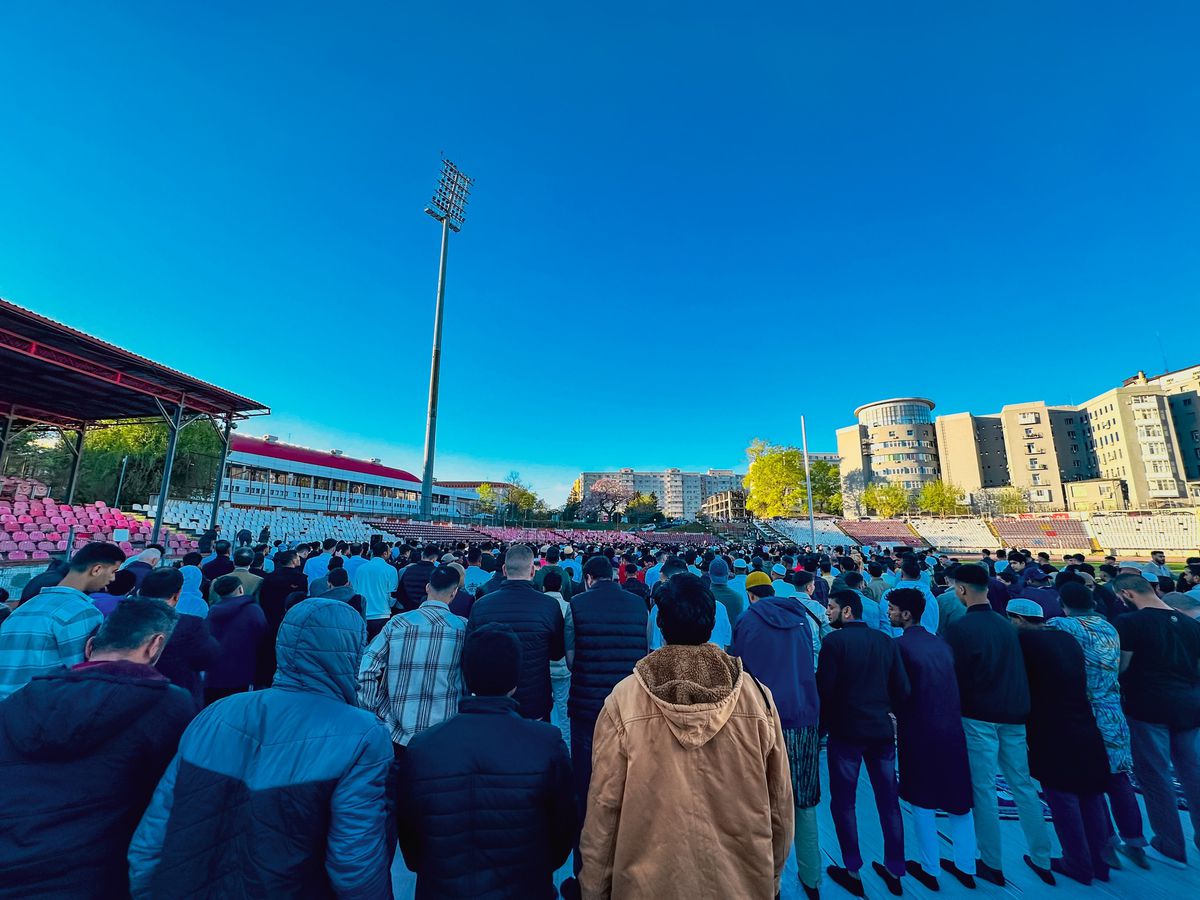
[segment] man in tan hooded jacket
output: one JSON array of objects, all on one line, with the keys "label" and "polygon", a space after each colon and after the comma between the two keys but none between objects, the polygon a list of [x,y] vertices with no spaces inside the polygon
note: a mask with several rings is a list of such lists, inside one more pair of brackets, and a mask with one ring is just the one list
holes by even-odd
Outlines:
[{"label": "man in tan hooded jacket", "polygon": [[769,690],[742,669],[741,661],[707,642],[715,619],[715,599],[695,575],[681,574],[673,577],[657,602],[658,622],[667,644],[644,658],[607,698],[595,728],[592,778],[580,848],[583,862],[579,880],[583,898],[685,898],[730,897],[771,900],[776,894],[793,837],[794,815],[791,784],[782,728]]}]

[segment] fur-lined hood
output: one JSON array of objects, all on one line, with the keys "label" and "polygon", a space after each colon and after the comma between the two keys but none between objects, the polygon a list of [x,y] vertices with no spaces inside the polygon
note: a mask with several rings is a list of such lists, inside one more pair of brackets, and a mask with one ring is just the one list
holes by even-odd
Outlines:
[{"label": "fur-lined hood", "polygon": [[729,722],[743,685],[743,673],[741,659],[730,656],[714,645],[706,643],[698,646],[668,644],[645,657],[635,665],[635,676],[640,687],[647,693],[668,722],[674,737],[686,748],[702,747]]}]

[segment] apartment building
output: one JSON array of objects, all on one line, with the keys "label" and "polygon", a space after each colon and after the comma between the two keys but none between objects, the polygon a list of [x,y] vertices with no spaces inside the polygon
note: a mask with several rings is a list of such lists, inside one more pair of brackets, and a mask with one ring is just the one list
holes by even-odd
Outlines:
[{"label": "apartment building", "polygon": [[853,412],[859,422],[837,431],[837,449],[843,481],[852,476],[865,482],[898,482],[911,489],[919,489],[924,483],[941,478],[936,434],[932,416],[934,402],[924,398],[908,397],[879,401],[859,407]]},{"label": "apartment building", "polygon": [[1200,364],[1149,378],[1141,370],[1133,377],[1125,381],[1123,386],[1128,387],[1140,384],[1159,386],[1167,396],[1186,480],[1190,482],[1200,482]]},{"label": "apartment building", "polygon": [[[1011,485],[1025,491],[1032,511],[1144,508],[1185,505],[1200,492],[1200,468],[1200,366],[1151,378],[1142,373],[1080,405],[1051,406],[1041,401],[1005,405],[996,415],[961,413],[939,416],[932,426],[934,445],[931,450],[919,443],[926,431],[917,423],[910,434],[906,421],[901,436],[895,424],[865,421],[858,409],[859,425],[838,430],[843,485],[859,470],[870,481],[898,481],[913,489],[937,476],[972,492]],[[915,404],[915,397],[871,405]],[[921,472],[927,455],[937,474]],[[926,417],[934,404],[922,401]],[[908,420],[918,422],[919,411]]]},{"label": "apartment building", "polygon": [[729,522],[747,519],[746,500],[745,490],[735,489],[715,493],[706,498],[702,503],[700,513],[712,521],[723,522]]},{"label": "apartment building", "polygon": [[593,485],[601,479],[611,479],[625,487],[639,493],[656,495],[665,516],[669,519],[696,520],[704,501],[713,494],[742,488],[742,476],[726,469],[710,469],[702,473],[691,473],[673,469],[656,472],[640,472],[627,468],[611,472],[583,472],[577,482],[580,497],[585,500]]}]

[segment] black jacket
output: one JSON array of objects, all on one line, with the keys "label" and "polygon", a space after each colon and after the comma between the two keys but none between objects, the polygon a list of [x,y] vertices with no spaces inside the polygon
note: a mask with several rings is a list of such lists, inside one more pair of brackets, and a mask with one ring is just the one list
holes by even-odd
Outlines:
[{"label": "black jacket", "polygon": [[1109,763],[1106,750],[1088,698],[1084,656],[1079,643],[1067,633],[1052,629],[1021,630],[1018,635],[1029,683],[1031,707],[1026,728],[1030,774],[1045,787],[1072,793],[1099,794],[1104,792],[1109,779]]},{"label": "black jacket", "polygon": [[22,589],[20,597],[21,602],[27,601],[38,594],[43,588],[58,585],[62,580],[68,570],[68,566],[65,562],[55,561],[46,570],[30,579]]},{"label": "black jacket", "polygon": [[252,596],[243,595],[224,599],[211,608],[207,620],[213,637],[217,639],[221,648],[219,658],[207,669],[206,688],[225,690],[248,690],[251,684],[261,687],[269,686],[270,682],[259,681],[256,674],[257,663],[265,653],[264,645],[270,636],[270,657],[273,663],[275,656],[274,640],[262,610]]},{"label": "black jacket", "polygon": [[0,873],[0,897],[118,898],[128,895],[126,851],[132,835],[194,711],[191,698],[149,667],[125,662],[103,662],[41,676],[0,703]]},{"label": "black jacket", "polygon": [[270,686],[276,668],[275,639],[286,611],[286,602],[289,596],[298,591],[307,596],[308,579],[300,567],[278,567],[263,578],[258,590],[258,601],[266,618],[267,632],[261,644],[254,682],[260,687]]},{"label": "black jacket", "polygon": [[541,900],[557,897],[552,874],[566,859],[578,829],[568,752],[556,727],[520,718],[515,700],[507,697],[470,697],[461,701],[460,714],[413,737],[400,761],[397,804],[400,846],[409,869],[417,873],[416,898],[515,898]]},{"label": "black jacket", "polygon": [[963,717],[999,724],[1024,724],[1030,711],[1029,687],[1020,645],[1015,628],[989,605],[969,606],[965,614],[946,628],[942,635],[953,651]]},{"label": "black jacket", "polygon": [[910,694],[910,684],[894,639],[868,627],[865,622],[850,622],[823,638],[819,654],[816,679],[820,700],[820,731],[840,740],[858,743],[870,743],[893,740],[894,730],[889,714],[901,707]]},{"label": "black jacket", "polygon": [[192,696],[198,710],[203,706],[203,692],[200,674],[215,665],[221,654],[221,645],[211,634],[207,620],[196,615],[179,615],[174,629],[155,667],[165,677]]},{"label": "black jacket", "polygon": [[427,596],[425,589],[429,582],[430,575],[437,566],[433,561],[423,560],[407,566],[400,580],[400,585],[398,593],[405,611],[417,609]]},{"label": "black jacket", "polygon": [[570,716],[594,721],[598,716],[605,700],[619,681],[632,674],[634,665],[647,654],[647,614],[644,599],[622,587],[614,581],[601,581],[588,590],[575,596],[570,603],[575,635],[574,655],[568,711]]},{"label": "black jacket", "polygon": [[520,705],[522,715],[527,718],[548,720],[553,703],[549,667],[549,661],[563,658],[565,654],[565,626],[563,616],[557,600],[539,592],[530,581],[508,581],[500,587],[477,600],[471,609],[468,621],[468,633],[486,623],[497,622],[510,626],[520,639],[522,647],[521,671],[515,697]]}]

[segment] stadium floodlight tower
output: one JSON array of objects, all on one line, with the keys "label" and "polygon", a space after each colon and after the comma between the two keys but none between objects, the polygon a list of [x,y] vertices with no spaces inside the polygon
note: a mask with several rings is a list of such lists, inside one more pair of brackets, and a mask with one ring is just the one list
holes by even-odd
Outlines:
[{"label": "stadium floodlight tower", "polygon": [[420,511],[421,519],[432,519],[432,496],[439,386],[448,241],[450,231],[459,232],[465,221],[465,210],[472,182],[452,161],[443,158],[441,176],[433,198],[424,212],[440,222],[442,226],[439,272],[435,310],[434,329]]}]

